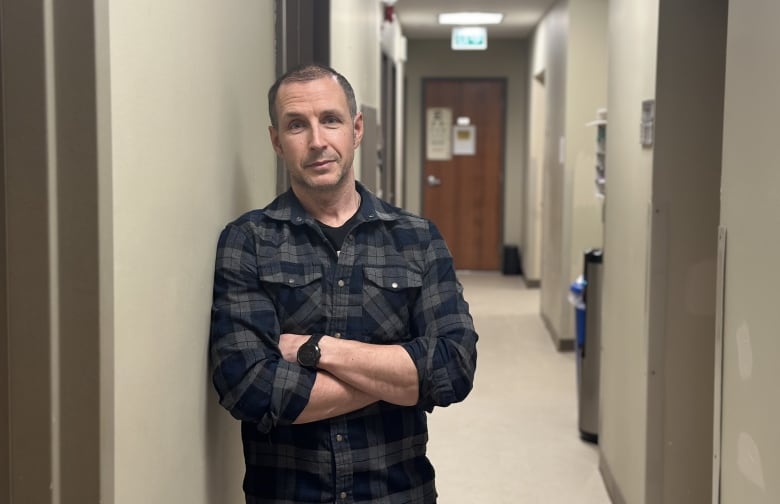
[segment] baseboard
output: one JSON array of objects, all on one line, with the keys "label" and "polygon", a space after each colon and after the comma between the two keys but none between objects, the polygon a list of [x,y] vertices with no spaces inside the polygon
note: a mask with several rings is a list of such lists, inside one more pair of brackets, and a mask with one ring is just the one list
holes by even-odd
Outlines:
[{"label": "baseboard", "polygon": [[608,494],[613,504],[626,504],[626,500],[622,494],[607,462],[602,453],[600,453],[599,460],[599,469]]},{"label": "baseboard", "polygon": [[569,352],[574,351],[575,347],[575,343],[573,339],[566,339],[564,340],[558,340],[557,349],[561,352]]},{"label": "baseboard", "polygon": [[547,330],[556,349],[561,352],[572,351],[574,350],[574,339],[561,339],[557,333],[549,319],[546,317],[544,313],[540,313],[543,322]]},{"label": "baseboard", "polygon": [[524,277],[524,283],[526,287],[526,288],[533,289],[540,288],[541,284],[541,280],[537,279],[529,279]]}]

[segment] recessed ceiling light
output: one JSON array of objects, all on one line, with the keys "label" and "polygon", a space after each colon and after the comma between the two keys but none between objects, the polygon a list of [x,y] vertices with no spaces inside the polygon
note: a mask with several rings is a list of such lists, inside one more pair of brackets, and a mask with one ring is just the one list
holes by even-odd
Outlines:
[{"label": "recessed ceiling light", "polygon": [[438,19],[439,24],[450,25],[477,25],[498,24],[502,22],[503,18],[503,13],[472,12],[455,12],[453,13],[443,13],[439,14]]}]

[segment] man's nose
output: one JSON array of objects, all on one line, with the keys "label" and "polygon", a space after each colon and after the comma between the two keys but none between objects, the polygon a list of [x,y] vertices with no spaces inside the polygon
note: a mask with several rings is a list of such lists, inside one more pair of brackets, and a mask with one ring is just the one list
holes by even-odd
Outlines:
[{"label": "man's nose", "polygon": [[320,125],[317,125],[311,128],[311,137],[310,148],[317,150],[323,150],[327,145],[325,133]]}]

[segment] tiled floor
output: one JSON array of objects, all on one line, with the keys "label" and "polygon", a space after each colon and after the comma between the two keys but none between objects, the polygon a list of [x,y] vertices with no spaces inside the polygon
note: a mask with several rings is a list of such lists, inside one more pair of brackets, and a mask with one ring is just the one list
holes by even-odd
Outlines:
[{"label": "tiled floor", "polygon": [[597,446],[580,441],[577,424],[576,379],[574,353],[556,351],[539,315],[539,290],[524,288],[521,277],[493,273],[459,272],[479,335],[477,372],[473,391],[463,403],[436,409],[429,417],[430,440],[429,455],[437,471],[437,486],[442,504],[610,504],[598,466]]}]

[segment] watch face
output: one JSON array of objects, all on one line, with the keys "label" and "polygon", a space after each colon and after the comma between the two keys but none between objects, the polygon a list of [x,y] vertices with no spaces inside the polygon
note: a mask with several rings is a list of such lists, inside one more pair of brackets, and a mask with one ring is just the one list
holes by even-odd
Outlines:
[{"label": "watch face", "polygon": [[315,367],[317,363],[319,356],[319,348],[313,343],[308,341],[299,348],[298,355],[298,360],[301,365],[307,367]]}]

